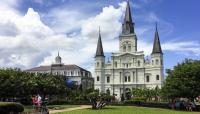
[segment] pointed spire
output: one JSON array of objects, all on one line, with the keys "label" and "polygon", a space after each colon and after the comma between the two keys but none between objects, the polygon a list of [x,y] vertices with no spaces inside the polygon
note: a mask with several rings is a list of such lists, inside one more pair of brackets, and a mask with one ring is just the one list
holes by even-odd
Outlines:
[{"label": "pointed spire", "polygon": [[58,50],[58,54],[56,58],[55,59],[55,63],[57,64],[61,64],[61,60],[63,59],[59,56],[59,52]]},{"label": "pointed spire", "polygon": [[104,55],[102,43],[101,39],[100,26],[99,29],[99,36],[97,46],[96,53],[95,57],[101,56],[106,57]]},{"label": "pointed spire", "polygon": [[132,21],[131,11],[129,3],[129,1],[127,1],[127,4],[125,14],[124,21],[122,27],[123,25],[122,29],[123,27],[122,32],[124,34],[129,34],[134,33],[134,23]]},{"label": "pointed spire", "polygon": [[154,54],[158,53],[162,54],[162,51],[160,43],[158,30],[157,27],[157,21],[156,24],[156,29],[154,39],[153,49],[152,54]]},{"label": "pointed spire", "polygon": [[127,3],[125,14],[124,23],[127,22],[131,22],[132,24],[132,19],[130,5],[128,0]]}]

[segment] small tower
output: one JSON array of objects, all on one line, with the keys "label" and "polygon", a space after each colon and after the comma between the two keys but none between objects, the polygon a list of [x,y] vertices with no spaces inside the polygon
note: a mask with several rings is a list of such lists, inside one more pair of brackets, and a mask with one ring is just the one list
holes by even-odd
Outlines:
[{"label": "small tower", "polygon": [[58,54],[56,58],[55,59],[55,64],[61,64],[61,60],[62,60],[60,56],[59,57],[59,52],[58,50]]},{"label": "small tower", "polygon": [[163,53],[161,47],[159,36],[157,25],[157,24],[156,22],[156,27],[154,39],[153,49],[151,55],[151,66],[157,69],[157,71],[153,73],[153,78],[155,75],[155,82],[161,83],[162,82],[164,78],[163,75],[164,77],[163,70]]},{"label": "small tower", "polygon": [[105,63],[105,58],[103,50],[102,42],[101,38],[100,27],[99,29],[99,34],[97,46],[95,58],[95,84],[99,84],[99,86],[96,86],[95,89],[99,89],[101,92],[105,92],[105,73],[104,69],[105,65],[104,67]]}]

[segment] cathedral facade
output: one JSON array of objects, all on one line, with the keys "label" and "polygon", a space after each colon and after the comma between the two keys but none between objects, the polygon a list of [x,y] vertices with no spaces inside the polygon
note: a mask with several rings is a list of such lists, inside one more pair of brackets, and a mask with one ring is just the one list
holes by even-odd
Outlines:
[{"label": "cathedral facade", "polygon": [[102,41],[100,31],[97,46],[95,58],[95,73],[94,77],[95,85],[95,89],[97,89],[102,92],[106,92],[109,91],[111,95],[115,95],[119,99],[122,95],[126,96],[126,93],[130,92],[132,88],[153,88],[157,87],[161,88],[164,79],[163,66],[163,55],[160,43],[159,36],[157,28],[157,24],[156,27],[153,46],[152,52],[149,59],[145,59],[145,56],[143,51],[138,51],[137,48],[137,36],[134,29],[134,23],[132,19],[130,6],[128,1],[127,3],[127,7],[126,8],[124,20],[122,26],[122,32],[119,37],[119,51],[111,54],[111,60],[107,62],[105,62],[105,58],[103,50]]}]

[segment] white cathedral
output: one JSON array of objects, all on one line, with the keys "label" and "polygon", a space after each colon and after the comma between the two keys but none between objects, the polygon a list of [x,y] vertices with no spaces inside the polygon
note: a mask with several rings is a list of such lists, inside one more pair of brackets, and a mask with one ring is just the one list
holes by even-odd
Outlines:
[{"label": "white cathedral", "polygon": [[130,6],[128,1],[125,13],[124,21],[122,25],[122,32],[119,37],[119,51],[115,53],[112,53],[111,57],[111,61],[105,62],[105,57],[104,55],[101,37],[100,31],[97,46],[95,60],[95,73],[94,77],[95,83],[95,89],[97,89],[101,92],[105,92],[110,91],[110,94],[115,96],[119,99],[122,95],[126,96],[126,93],[131,91],[132,88],[155,88],[157,85],[160,89],[164,80],[163,65],[163,55],[160,43],[159,36],[157,28],[157,24],[156,27],[154,39],[153,48],[151,55],[149,59],[145,59],[145,56],[143,51],[138,51],[137,48],[137,36],[134,29],[134,23],[132,20],[131,11]]}]

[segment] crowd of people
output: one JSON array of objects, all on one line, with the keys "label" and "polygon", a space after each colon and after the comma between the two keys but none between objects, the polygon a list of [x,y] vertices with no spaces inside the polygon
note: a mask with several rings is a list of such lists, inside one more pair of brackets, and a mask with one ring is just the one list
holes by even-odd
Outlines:
[{"label": "crowd of people", "polygon": [[42,112],[42,114],[49,114],[48,108],[46,107],[45,102],[47,102],[48,98],[46,97],[42,102],[42,98],[39,94],[37,95],[32,97],[32,101],[33,107],[34,108],[36,112]]},{"label": "crowd of people", "polygon": [[184,110],[188,111],[192,111],[196,109],[196,105],[195,102],[194,102],[190,100],[185,100],[187,101],[181,100],[174,100],[171,104],[171,108],[173,109]]}]

